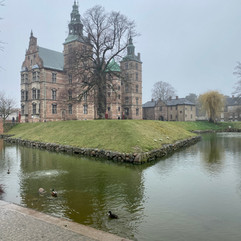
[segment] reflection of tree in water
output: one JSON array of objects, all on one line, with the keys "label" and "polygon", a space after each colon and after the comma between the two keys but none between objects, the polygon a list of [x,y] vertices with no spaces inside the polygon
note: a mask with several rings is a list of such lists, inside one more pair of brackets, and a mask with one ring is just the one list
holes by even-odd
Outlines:
[{"label": "reflection of tree in water", "polygon": [[[125,233],[128,238],[134,239],[133,234],[142,220],[144,207],[144,187],[142,173],[143,168],[125,165],[120,165],[104,161],[92,160],[69,155],[60,154],[23,147],[21,147],[21,191],[22,203],[27,206],[54,215],[66,217],[74,221],[107,231],[121,235]],[[117,214],[121,218],[113,221],[108,219],[107,212],[110,210]],[[53,199],[50,195],[50,188],[55,188],[58,193],[58,197]],[[46,196],[40,197],[37,192],[40,187],[44,188],[47,192]]]},{"label": "reflection of tree in water", "polygon": [[218,139],[216,134],[206,134],[203,136],[203,140],[200,145],[200,150],[202,154],[205,168],[212,174],[221,172],[223,165],[223,161],[225,156],[224,151],[224,146],[223,139],[219,137],[218,136]]}]

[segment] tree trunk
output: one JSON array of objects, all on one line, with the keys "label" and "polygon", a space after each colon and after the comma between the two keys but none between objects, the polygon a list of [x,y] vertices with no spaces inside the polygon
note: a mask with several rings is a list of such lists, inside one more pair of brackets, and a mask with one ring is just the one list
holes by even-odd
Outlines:
[{"label": "tree trunk", "polygon": [[97,113],[98,119],[105,119],[106,105],[106,84],[105,77],[100,77],[99,80],[97,94]]}]

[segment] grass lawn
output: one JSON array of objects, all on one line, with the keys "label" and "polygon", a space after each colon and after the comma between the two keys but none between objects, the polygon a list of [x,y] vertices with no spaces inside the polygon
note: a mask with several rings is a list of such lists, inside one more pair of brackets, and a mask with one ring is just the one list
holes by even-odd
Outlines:
[{"label": "grass lawn", "polygon": [[147,151],[159,148],[164,144],[168,143],[172,143],[178,140],[185,139],[194,135],[181,127],[177,126],[175,127],[168,122],[135,120],[92,120],[88,121],[64,121],[40,123],[28,123],[20,124],[11,129],[7,134],[14,134],[14,137],[29,140],[75,146],[79,147],[94,148],[116,151],[129,153]]},{"label": "grass lawn", "polygon": [[123,152],[128,153],[149,151],[151,150],[160,148],[163,144],[172,143],[178,140],[183,140],[195,135],[189,131],[192,130],[208,130],[212,129],[216,130],[226,128],[230,125],[236,128],[241,128],[241,122],[237,123],[227,123],[213,124],[206,122],[165,122],[149,120],[92,120],[88,121],[64,121],[40,123],[29,123],[19,124],[11,129],[7,134],[12,134],[17,138],[21,138],[26,140],[30,140],[65,145],[88,148],[95,148]]}]

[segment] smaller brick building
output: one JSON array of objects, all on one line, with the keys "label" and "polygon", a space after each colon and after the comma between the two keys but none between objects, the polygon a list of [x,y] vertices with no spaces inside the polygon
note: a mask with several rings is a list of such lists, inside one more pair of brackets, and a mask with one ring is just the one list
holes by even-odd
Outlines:
[{"label": "smaller brick building", "polygon": [[227,96],[225,101],[225,105],[224,109],[221,113],[220,120],[223,121],[241,121],[241,102],[240,98],[234,96],[230,97]]},{"label": "smaller brick building", "polygon": [[180,98],[176,97],[176,99],[169,99],[166,101],[159,100],[157,101],[152,100],[143,104],[143,119],[153,120],[172,121],[195,121],[196,119],[196,105],[189,101],[184,98]]}]

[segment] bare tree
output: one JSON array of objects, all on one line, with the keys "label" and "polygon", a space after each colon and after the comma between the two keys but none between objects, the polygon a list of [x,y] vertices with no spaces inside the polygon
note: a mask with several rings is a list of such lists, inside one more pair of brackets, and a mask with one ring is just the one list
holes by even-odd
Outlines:
[{"label": "bare tree", "polygon": [[224,108],[225,99],[223,95],[217,91],[209,91],[199,96],[199,100],[202,106],[202,107],[207,113],[209,120],[209,122],[216,122],[222,109],[223,108]]},{"label": "bare tree", "polygon": [[176,95],[175,90],[169,83],[161,81],[154,83],[154,85],[152,91],[152,97],[155,101],[156,100],[160,99],[165,101],[166,100],[170,97],[174,97]]},{"label": "bare tree", "polygon": [[115,72],[111,73],[108,70],[112,60],[118,61],[123,57],[122,55],[128,44],[128,39],[132,36],[136,36],[134,21],[131,21],[125,16],[118,12],[106,12],[104,8],[100,6],[96,6],[86,11],[81,20],[83,24],[83,30],[89,38],[85,38],[86,45],[73,48],[72,52],[69,56],[69,62],[67,72],[77,80],[73,91],[78,92],[77,100],[81,100],[86,94],[89,96],[94,93],[95,99],[95,103],[97,106],[97,115],[99,119],[105,118],[107,88],[114,88],[113,79],[110,75],[118,75],[121,77],[120,73]]},{"label": "bare tree", "polygon": [[4,93],[2,92],[0,92],[0,116],[3,120],[4,124],[8,116],[14,112],[15,102],[13,99],[6,97]]}]

